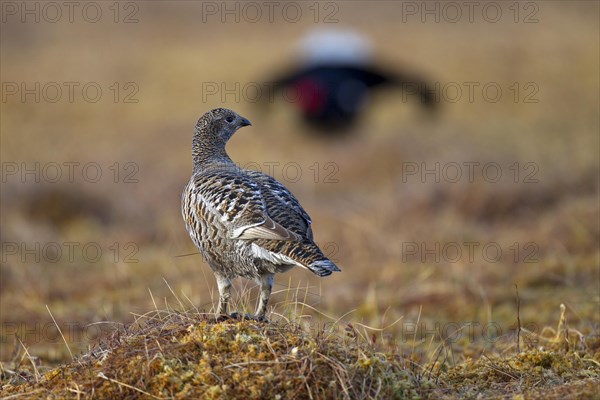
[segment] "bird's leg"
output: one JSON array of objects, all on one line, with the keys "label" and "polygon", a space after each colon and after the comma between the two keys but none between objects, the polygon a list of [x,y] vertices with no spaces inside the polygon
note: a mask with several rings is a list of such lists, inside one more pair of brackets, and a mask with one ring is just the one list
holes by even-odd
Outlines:
[{"label": "bird's leg", "polygon": [[265,315],[267,310],[267,306],[271,292],[274,278],[274,274],[267,274],[263,275],[259,278],[260,288],[261,292],[260,293],[259,303],[255,317],[256,320],[263,321],[267,321]]},{"label": "bird's leg", "polygon": [[227,313],[228,308],[228,304],[231,297],[231,283],[230,279],[225,276],[219,274],[215,274],[216,276],[219,293],[219,302],[216,314],[219,315]]}]

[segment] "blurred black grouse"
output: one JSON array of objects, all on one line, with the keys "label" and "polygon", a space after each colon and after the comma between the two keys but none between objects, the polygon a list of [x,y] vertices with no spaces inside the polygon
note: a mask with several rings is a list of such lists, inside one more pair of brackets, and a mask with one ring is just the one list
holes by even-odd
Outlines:
[{"label": "blurred black grouse", "polygon": [[298,109],[304,121],[319,132],[329,134],[346,132],[356,121],[366,105],[370,90],[383,87],[396,88],[405,91],[405,98],[418,100],[428,110],[433,110],[437,104],[435,94],[423,80],[412,74],[388,71],[375,65],[372,60],[369,42],[356,33],[343,31],[317,31],[307,36],[301,43],[302,63],[294,70],[281,74],[270,82],[274,90],[273,98],[293,103]]}]

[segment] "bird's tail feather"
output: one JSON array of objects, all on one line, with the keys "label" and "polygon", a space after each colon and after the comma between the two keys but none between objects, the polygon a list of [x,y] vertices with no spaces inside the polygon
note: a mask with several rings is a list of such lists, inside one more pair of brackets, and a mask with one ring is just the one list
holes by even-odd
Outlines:
[{"label": "bird's tail feather", "polygon": [[333,262],[327,259],[323,259],[325,260],[320,260],[313,263],[308,266],[308,269],[317,275],[321,277],[328,276],[332,274],[332,272],[336,272],[341,271]]},{"label": "bird's tail feather", "polygon": [[332,261],[327,258],[315,243],[310,240],[305,240],[301,242],[297,241],[280,241],[273,243],[279,248],[272,248],[271,252],[287,257],[290,265],[300,266],[309,270],[315,274],[322,277],[330,275],[334,272],[341,271]]}]

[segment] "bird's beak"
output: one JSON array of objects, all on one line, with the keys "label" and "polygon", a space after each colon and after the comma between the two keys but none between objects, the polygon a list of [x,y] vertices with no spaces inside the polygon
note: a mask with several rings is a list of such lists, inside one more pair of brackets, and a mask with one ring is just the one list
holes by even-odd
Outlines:
[{"label": "bird's beak", "polygon": [[247,126],[251,126],[252,125],[250,121],[248,119],[244,118],[242,118],[240,123],[241,127]]}]

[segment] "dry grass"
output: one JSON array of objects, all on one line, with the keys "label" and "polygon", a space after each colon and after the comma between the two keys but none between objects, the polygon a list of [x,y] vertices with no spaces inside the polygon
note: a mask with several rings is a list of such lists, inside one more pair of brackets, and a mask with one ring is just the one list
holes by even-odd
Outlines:
[{"label": "dry grass", "polygon": [[[25,347],[15,355],[13,362],[2,364],[2,392],[5,398],[143,398],[169,399],[182,398],[223,398],[260,399],[276,394],[277,398],[403,399],[408,398],[493,398],[512,394],[530,398],[562,399],[566,396],[584,398],[596,395],[600,376],[600,340],[567,328],[564,306],[557,330],[547,329],[539,336],[525,330],[523,344],[526,349],[520,353],[492,354],[455,364],[452,344],[429,349],[428,363],[415,362],[420,345],[415,342],[411,346],[393,346],[389,343],[376,343],[376,336],[360,333],[378,331],[369,327],[358,327],[338,321],[310,328],[302,318],[291,320],[284,318],[269,324],[234,320],[216,322],[213,313],[202,313],[194,309],[182,312],[157,309],[136,317],[134,323],[118,329],[87,352],[68,363],[53,369],[39,368]],[[532,344],[534,340],[545,344],[538,347]]]}]

